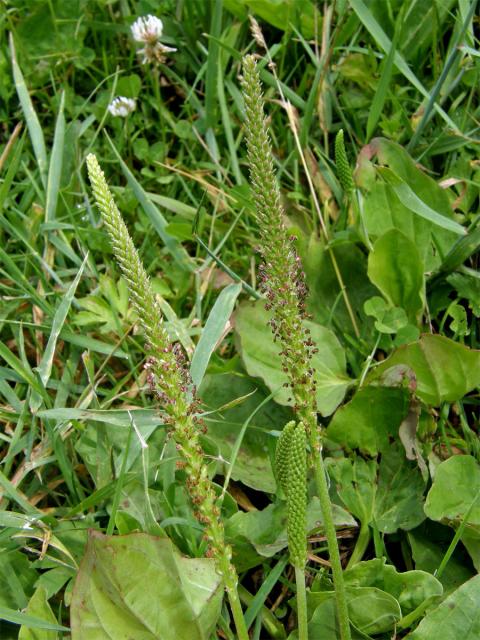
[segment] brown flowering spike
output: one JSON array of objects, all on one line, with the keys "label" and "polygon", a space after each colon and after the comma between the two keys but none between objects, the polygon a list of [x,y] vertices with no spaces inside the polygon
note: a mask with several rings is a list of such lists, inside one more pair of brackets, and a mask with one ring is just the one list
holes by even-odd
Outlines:
[{"label": "brown flowering spike", "polygon": [[254,56],[245,56],[243,66],[243,90],[246,117],[245,130],[252,191],[255,204],[261,238],[260,251],[263,261],[259,269],[259,285],[266,298],[266,308],[274,313],[270,324],[274,338],[280,344],[283,367],[289,378],[295,406],[307,429],[313,428],[316,423],[315,385],[311,373],[311,358],[315,348],[302,321],[306,318],[305,305],[307,290],[301,262],[294,245],[294,238],[288,235],[284,222],[285,215],[275,174],[269,134],[264,113],[264,103],[259,76]]}]

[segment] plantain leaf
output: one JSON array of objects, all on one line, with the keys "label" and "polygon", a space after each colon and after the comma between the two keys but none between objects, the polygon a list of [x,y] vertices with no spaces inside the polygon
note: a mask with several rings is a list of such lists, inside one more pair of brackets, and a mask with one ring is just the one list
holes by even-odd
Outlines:
[{"label": "plantain leaf", "polygon": [[[264,301],[241,305],[235,316],[235,328],[242,360],[249,375],[262,378],[268,388],[275,393],[274,400],[280,404],[289,405],[290,391],[283,386],[289,379],[283,371],[279,352],[281,348],[274,341],[268,323],[271,316],[264,308]],[[346,374],[345,352],[333,332],[313,322],[305,321],[318,350],[312,359],[317,385],[317,403],[320,413],[325,416],[332,414],[343,399],[348,388],[353,383]]]},{"label": "plantain leaf", "polygon": [[360,389],[350,402],[341,407],[335,414],[328,428],[328,437],[350,449],[358,449],[373,456],[390,448],[389,436],[397,434],[401,423],[408,411],[408,392],[402,388],[375,387],[371,386]]},{"label": "plantain leaf", "polygon": [[110,537],[90,530],[86,552],[75,583],[71,608],[71,620],[72,640],[112,640],[130,640],[205,640],[209,638],[219,616],[223,593],[221,579],[215,570],[212,559],[184,559],[168,538],[158,538],[142,533]]},{"label": "plantain leaf", "polygon": [[473,456],[459,455],[450,458],[441,463],[436,469],[433,484],[427,496],[425,507],[425,514],[433,520],[461,521],[465,516],[469,524],[480,525],[480,503],[479,499],[480,476],[480,466]]},{"label": "plantain leaf", "polygon": [[413,370],[416,380],[416,395],[426,403],[437,406],[444,402],[453,402],[458,401],[480,384],[480,351],[470,349],[443,336],[435,335],[424,335],[417,341],[400,347],[387,359],[377,366],[367,380],[371,381],[378,378],[389,369],[398,365],[403,365]]},{"label": "plantain leaf", "polygon": [[408,635],[408,640],[435,640],[440,637],[444,640],[477,640],[480,636],[480,609],[478,605],[480,598],[480,576],[475,576],[456,590],[437,607],[428,613],[414,632]]},{"label": "plantain leaf", "polygon": [[414,322],[423,308],[425,295],[425,286],[422,261],[415,245],[408,237],[399,231],[392,229],[384,234],[376,241],[372,251],[369,255],[368,262],[368,275],[373,284],[375,284],[392,306],[403,308],[406,312],[410,321]]}]

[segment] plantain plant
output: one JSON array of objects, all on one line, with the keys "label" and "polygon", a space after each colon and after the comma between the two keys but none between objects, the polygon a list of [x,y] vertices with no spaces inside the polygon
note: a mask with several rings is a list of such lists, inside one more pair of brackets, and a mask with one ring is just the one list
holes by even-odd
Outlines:
[{"label": "plantain plant", "polygon": [[310,452],[309,459],[314,475],[322,510],[336,596],[338,623],[342,640],[350,640],[350,631],[343,575],[326,474],[322,454],[322,438],[317,419],[316,402],[316,386],[312,358],[317,349],[303,320],[307,318],[305,304],[307,290],[299,256],[284,223],[284,213],[274,169],[270,140],[264,113],[264,102],[259,74],[254,55],[247,55],[243,62],[243,92],[245,104],[245,131],[252,192],[260,231],[260,251],[263,261],[260,270],[260,285],[267,300],[266,308],[272,312],[271,327],[275,341],[279,344],[283,368],[288,378],[298,422],[288,424],[278,448],[277,468],[280,478],[288,479],[287,490],[289,545],[292,563],[295,567],[300,638],[307,638],[304,565],[306,557],[305,546],[299,544],[300,537],[305,538],[305,488],[306,464],[301,450],[302,442],[308,440]]},{"label": "plantain plant", "polygon": [[181,456],[187,477],[186,483],[192,502],[196,506],[195,515],[204,528],[204,535],[209,544],[207,555],[214,558],[218,572],[222,575],[233,616],[239,640],[248,640],[248,634],[237,590],[238,578],[236,570],[231,561],[232,553],[231,546],[225,543],[224,529],[220,514],[219,501],[209,477],[204,453],[199,440],[199,434],[203,426],[196,413],[196,405],[193,387],[185,363],[185,358],[179,345],[172,345],[163,324],[162,315],[151,284],[126,226],[110,192],[103,173],[95,156],[91,153],[87,158],[88,172],[95,199],[110,239],[116,259],[127,282],[132,303],[138,315],[146,340],[145,348],[149,355],[146,366],[148,370],[147,380],[175,440]]}]

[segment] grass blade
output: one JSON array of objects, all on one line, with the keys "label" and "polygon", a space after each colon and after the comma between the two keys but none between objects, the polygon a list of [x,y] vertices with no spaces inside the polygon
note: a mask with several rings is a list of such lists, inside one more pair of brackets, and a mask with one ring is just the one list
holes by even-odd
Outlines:
[{"label": "grass blade", "polygon": [[444,260],[439,269],[439,273],[446,274],[450,273],[465,263],[467,259],[477,251],[480,246],[480,225],[468,233],[468,235],[458,240],[447,255]]},{"label": "grass blade", "polygon": [[245,620],[248,628],[259,614],[264,615],[264,603],[270,593],[277,583],[285,568],[288,562],[288,555],[285,555],[281,557],[275,566],[270,572],[267,578],[263,582],[261,586],[251,601],[245,614]]},{"label": "grass blade", "polygon": [[205,111],[207,128],[215,125],[217,105],[217,83],[219,60],[219,48],[218,39],[220,36],[222,16],[222,0],[215,0],[211,23],[210,34],[215,37],[209,39],[206,75],[206,80]]},{"label": "grass blade", "polygon": [[15,624],[22,625],[29,628],[43,629],[55,631],[63,631],[68,632],[70,629],[61,625],[53,624],[35,616],[32,616],[24,613],[4,606],[0,606],[0,619],[2,619]]},{"label": "grass blade", "polygon": [[[392,46],[392,42],[383,30],[362,0],[349,0],[350,5],[353,9],[360,20],[370,34],[380,47],[388,54]],[[403,57],[399,52],[394,52],[394,63],[397,68],[424,97],[430,99],[430,94],[412,71]],[[457,125],[453,122],[445,111],[444,111],[437,103],[433,103],[433,107],[443,119],[455,132],[459,131]]]},{"label": "grass blade", "polygon": [[10,161],[3,183],[0,188],[0,210],[2,212],[3,206],[18,170],[24,145],[25,135],[22,135],[15,149],[13,156]]},{"label": "grass blade", "polygon": [[0,342],[0,358],[3,358],[16,373],[21,377],[24,382],[45,397],[47,397],[44,390],[39,383],[31,369],[27,369],[18,357],[13,354],[3,342]]},{"label": "grass blade", "polygon": [[229,285],[222,290],[215,303],[210,313],[193,356],[191,363],[190,372],[194,385],[198,388],[203,378],[211,356],[218,342],[221,338],[234,307],[237,298],[242,290],[242,285],[239,283]]},{"label": "grass blade", "polygon": [[[55,351],[58,339],[68,314],[69,310],[88,258],[87,254],[74,280],[66,292],[54,315],[50,335],[43,355],[40,363],[37,369],[40,379],[45,388],[51,374]],[[42,397],[35,393],[32,396],[30,404],[31,411],[34,413],[38,410],[42,402]]]},{"label": "grass blade", "polygon": [[370,109],[367,123],[366,142],[369,141],[375,129],[383,109],[387,95],[388,88],[391,80],[395,57],[397,43],[400,31],[397,27],[389,52],[385,59],[380,80]]},{"label": "grass blade", "polygon": [[56,122],[53,145],[51,153],[47,185],[45,216],[45,222],[50,222],[55,218],[60,182],[62,171],[64,144],[65,128],[64,107],[65,93],[62,92],[60,103],[59,111]]},{"label": "grass blade", "polygon": [[441,227],[458,235],[465,236],[466,232],[465,228],[453,220],[442,215],[432,209],[423,201],[418,197],[412,189],[391,170],[385,167],[377,167],[379,173],[392,188],[403,205],[418,215],[426,219],[437,226]]},{"label": "grass blade", "polygon": [[17,61],[15,48],[12,34],[10,34],[10,45],[13,75],[16,89],[25,118],[33,147],[43,185],[46,187],[47,181],[47,156],[43,132],[33,105],[20,68]]},{"label": "grass blade", "polygon": [[430,96],[424,111],[422,118],[415,131],[407,147],[407,151],[414,148],[425,126],[431,118],[433,111],[433,107],[443,85],[453,65],[461,54],[461,52],[458,46],[463,38],[472,19],[478,0],[474,0],[471,4],[467,15],[460,30],[456,36],[454,41],[451,46],[451,49],[440,75],[431,91]]}]

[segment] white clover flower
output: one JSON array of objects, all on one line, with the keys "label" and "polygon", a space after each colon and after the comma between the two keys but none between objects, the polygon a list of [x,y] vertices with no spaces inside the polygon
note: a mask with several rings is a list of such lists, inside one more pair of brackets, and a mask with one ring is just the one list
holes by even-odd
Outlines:
[{"label": "white clover flower", "polygon": [[135,110],[136,104],[135,100],[120,96],[114,99],[108,107],[108,111],[115,117],[126,117]]},{"label": "white clover flower", "polygon": [[131,26],[132,35],[135,41],[147,44],[152,44],[158,41],[162,34],[163,30],[163,21],[156,16],[148,15],[138,18]]},{"label": "white clover flower", "polygon": [[164,45],[159,41],[163,31],[163,22],[155,16],[149,15],[138,18],[132,25],[131,28],[132,35],[135,41],[145,44],[145,46],[137,52],[143,56],[142,63],[161,63],[165,62],[166,54],[177,51],[178,49]]}]

